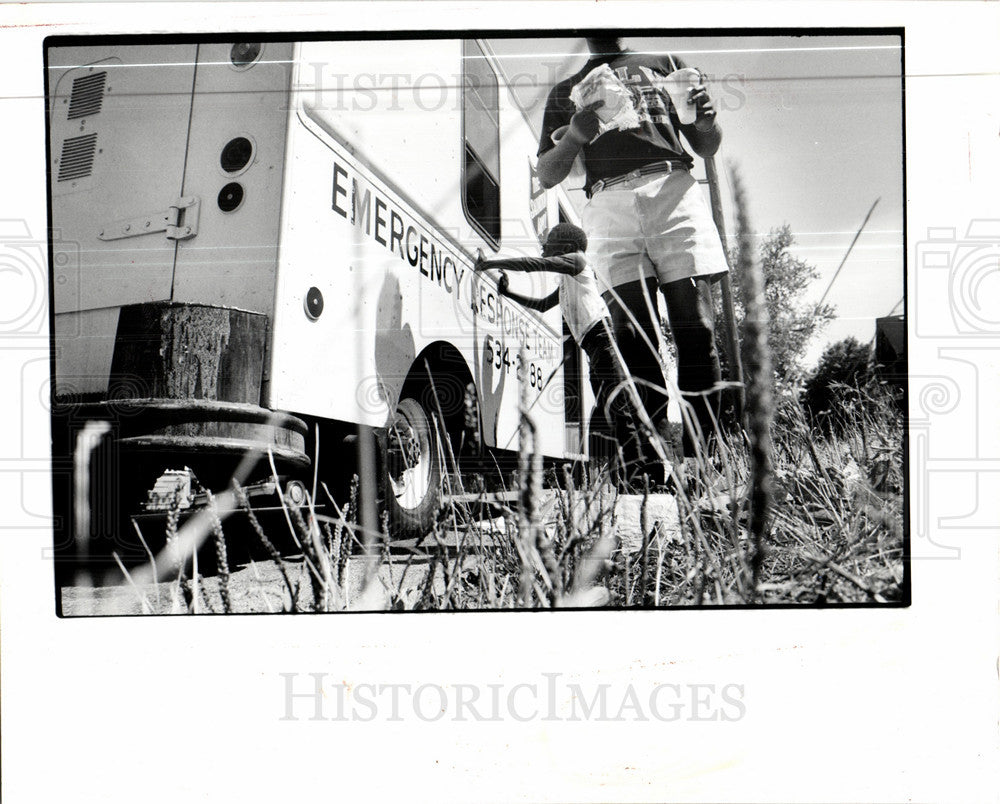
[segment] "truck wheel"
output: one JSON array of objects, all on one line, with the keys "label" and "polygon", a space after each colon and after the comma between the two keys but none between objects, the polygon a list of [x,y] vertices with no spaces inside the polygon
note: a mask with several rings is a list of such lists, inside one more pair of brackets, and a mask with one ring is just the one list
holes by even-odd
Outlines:
[{"label": "truck wheel", "polygon": [[431,421],[422,405],[411,397],[399,400],[394,418],[387,430],[385,442],[384,496],[391,530],[395,534],[417,535],[426,532],[432,525],[442,498],[442,466],[438,438]]}]

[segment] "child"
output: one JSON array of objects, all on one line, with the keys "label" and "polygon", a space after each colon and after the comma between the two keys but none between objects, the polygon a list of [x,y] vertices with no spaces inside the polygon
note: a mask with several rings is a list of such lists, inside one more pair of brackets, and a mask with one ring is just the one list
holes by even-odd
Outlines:
[{"label": "child", "polygon": [[[596,275],[584,256],[587,246],[586,233],[571,223],[559,223],[550,230],[542,247],[542,257],[485,260],[480,256],[474,270],[498,269],[501,273],[498,283],[498,292],[528,308],[544,312],[559,304],[572,336],[588,356],[590,367],[590,382],[597,400],[597,409],[591,424],[591,433],[617,440],[627,466],[646,466],[638,429],[644,416],[636,409],[635,392],[612,337],[609,310],[598,289]],[[511,291],[505,271],[546,272],[561,274],[559,287],[545,298],[535,299]]]}]

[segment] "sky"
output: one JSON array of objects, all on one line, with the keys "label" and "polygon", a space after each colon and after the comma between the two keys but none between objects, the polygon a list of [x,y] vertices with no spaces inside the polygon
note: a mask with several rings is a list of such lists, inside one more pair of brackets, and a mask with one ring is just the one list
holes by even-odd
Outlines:
[{"label": "sky", "polygon": [[[787,222],[796,240],[791,252],[815,266],[820,274],[803,298],[808,301],[824,300],[837,308],[837,318],[813,339],[804,358],[807,365],[813,365],[826,345],[851,335],[866,343],[874,336],[875,318],[902,312],[903,285],[902,94],[900,41],[896,36],[770,36],[710,37],[647,38],[623,36],[623,45],[637,52],[672,52],[710,77],[709,91],[715,101],[724,135],[716,164],[736,166],[746,189],[753,230],[761,236]],[[490,39],[507,75],[514,76],[517,96],[535,126],[540,127],[545,98],[552,84],[576,71],[585,62],[587,51],[584,39]],[[835,281],[830,284],[868,210],[878,198],[874,212]],[[731,222],[728,185],[723,187],[728,217]],[[575,200],[585,203],[582,193],[574,193]]]}]

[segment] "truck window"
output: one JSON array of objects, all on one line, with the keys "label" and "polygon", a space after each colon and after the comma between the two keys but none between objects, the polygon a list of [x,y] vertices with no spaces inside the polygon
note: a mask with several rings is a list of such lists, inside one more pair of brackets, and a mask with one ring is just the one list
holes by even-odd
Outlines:
[{"label": "truck window", "polygon": [[500,247],[500,181],[499,83],[497,76],[476,40],[463,40],[463,121],[464,157],[462,182],[463,186],[463,207],[467,218],[477,231],[494,247]]}]

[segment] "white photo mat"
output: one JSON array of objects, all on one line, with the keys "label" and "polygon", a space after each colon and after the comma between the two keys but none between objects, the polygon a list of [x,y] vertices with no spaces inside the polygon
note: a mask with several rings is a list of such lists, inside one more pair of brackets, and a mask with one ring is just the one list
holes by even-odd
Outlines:
[{"label": "white photo mat", "polygon": [[[22,5],[1,7],[4,141],[0,218],[45,243],[46,207],[42,50],[44,37],[56,34],[246,32],[529,28],[562,34],[570,27],[905,27],[907,276],[910,378],[910,523],[912,606],[903,609],[524,613],[262,617],[57,619],[54,612],[49,513],[48,323],[2,338],[0,358],[7,383],[0,474],[0,618],[3,792],[7,801],[261,801],[310,797],[350,800],[629,801],[973,801],[996,796],[998,547],[1000,324],[955,314],[969,299],[952,299],[940,265],[921,265],[918,246],[932,235],[948,249],[965,245],[971,221],[1000,222],[997,34],[1000,12],[992,3],[530,3],[418,4],[376,3]],[[312,706],[294,698],[289,721],[286,683],[307,693],[314,673],[356,697],[358,684],[426,687],[422,710],[356,707],[354,717],[311,720]],[[696,698],[707,684],[741,701],[723,710],[739,717],[701,720],[690,701],[682,717],[639,719],[623,701],[669,684]],[[460,684],[521,702],[482,722],[447,711],[436,720],[431,701],[441,688],[451,705]],[[591,696],[607,684],[610,717],[567,718],[573,684]],[[998,280],[988,275],[972,292],[981,309],[1000,309]],[[557,684],[556,717],[528,703],[532,684],[541,702],[550,683]]]}]

